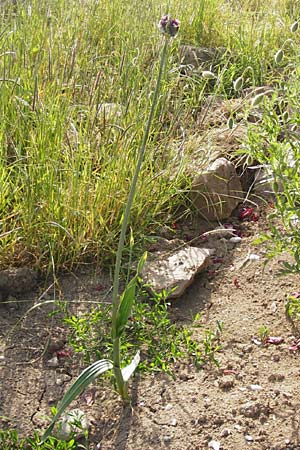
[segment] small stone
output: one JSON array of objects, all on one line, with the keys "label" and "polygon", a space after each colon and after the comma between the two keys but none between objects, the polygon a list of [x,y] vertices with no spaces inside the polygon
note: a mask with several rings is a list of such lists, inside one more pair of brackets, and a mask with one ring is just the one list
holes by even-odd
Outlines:
[{"label": "small stone", "polygon": [[229,240],[229,242],[236,244],[241,242],[242,240],[242,238],[238,236],[233,236],[235,237],[231,237]]},{"label": "small stone", "polygon": [[172,420],[171,418],[170,425],[171,426],[175,426],[173,427],[177,426],[177,420],[178,419],[174,418]]},{"label": "small stone", "polygon": [[249,353],[253,351],[253,346],[250,344],[246,344],[248,345],[244,345],[242,348],[242,351],[245,353]]},{"label": "small stone", "polygon": [[253,442],[254,439],[253,438],[251,435],[246,435],[244,436],[246,441],[249,442]]},{"label": "small stone", "polygon": [[47,361],[47,365],[52,368],[55,368],[59,366],[59,362],[57,356],[54,356],[54,357],[50,359]]},{"label": "small stone", "polygon": [[171,440],[171,436],[167,435],[163,437],[163,439],[164,443],[168,445],[169,443],[170,445]]},{"label": "small stone", "polygon": [[273,373],[275,374],[271,374],[268,378],[269,381],[272,382],[280,382],[284,380],[285,379],[285,375],[283,374],[279,374]]},{"label": "small stone", "polygon": [[220,448],[220,442],[215,440],[211,440],[208,444],[208,447],[213,449],[214,450],[219,450]]},{"label": "small stone", "polygon": [[227,437],[231,434],[231,430],[227,428],[225,428],[221,431],[220,436],[223,437]]},{"label": "small stone", "polygon": [[235,384],[235,380],[234,377],[230,376],[226,376],[226,377],[219,380],[218,384],[219,388],[223,390],[227,390],[231,389],[234,385]]},{"label": "small stone", "polygon": [[168,411],[172,409],[173,407],[173,405],[168,403],[165,407],[165,410]]},{"label": "small stone", "polygon": [[251,254],[248,256],[248,260],[251,261],[256,261],[260,260],[260,256],[256,254]]},{"label": "small stone", "polygon": [[250,384],[250,389],[254,391],[259,391],[263,389],[262,386],[261,386],[257,384],[252,384],[251,386]]},{"label": "small stone", "polygon": [[246,417],[251,418],[257,418],[260,416],[261,412],[261,410],[260,405],[251,401],[247,402],[240,407],[240,413]]},{"label": "small stone", "polygon": [[195,424],[197,425],[202,424],[202,425],[206,423],[207,421],[207,417],[206,415],[202,415],[197,418],[199,419],[196,419]]},{"label": "small stone", "polygon": [[55,338],[51,337],[48,345],[48,349],[49,353],[53,353],[57,351],[62,349],[64,347],[66,343],[66,339],[62,338]]},{"label": "small stone", "polygon": [[[61,416],[61,418],[58,424],[58,428],[56,434],[56,438],[63,440],[68,440],[74,432],[77,439],[84,435],[85,431],[87,431],[89,427],[89,422],[85,414],[82,410],[78,409],[74,409]],[[80,427],[78,426],[80,423]]]}]

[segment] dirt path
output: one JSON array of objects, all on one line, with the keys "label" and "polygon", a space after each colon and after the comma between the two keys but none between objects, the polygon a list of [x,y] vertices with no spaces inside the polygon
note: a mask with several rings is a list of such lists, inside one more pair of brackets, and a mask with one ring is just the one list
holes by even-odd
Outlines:
[{"label": "dirt path", "polygon": [[[300,450],[299,412],[300,400],[299,382],[300,378],[299,353],[289,349],[297,336],[297,332],[285,316],[285,301],[287,295],[299,290],[299,276],[278,277],[279,260],[274,260],[264,268],[263,248],[256,248],[252,246],[253,237],[258,235],[264,226],[262,217],[258,222],[245,224],[243,240],[224,256],[222,262],[212,267],[215,271],[200,275],[185,295],[174,303],[174,312],[179,321],[203,310],[204,327],[214,329],[217,321],[223,322],[222,349],[217,356],[221,367],[209,366],[199,372],[192,366],[180,364],[176,366],[176,381],[162,374],[134,379],[133,386],[133,407],[123,409],[117,397],[108,386],[103,391],[99,386],[93,407],[85,407],[81,398],[76,405],[85,410],[93,420],[91,439],[94,444],[89,448],[125,450],[156,450],[164,448],[175,450],[217,449],[230,450],[269,450]],[[70,380],[80,372],[77,363],[69,358],[62,358],[55,367],[49,367],[49,357],[43,357],[50,328],[60,346],[64,343],[59,341],[63,333],[51,317],[45,318],[45,306],[32,312],[14,331],[10,339],[3,340],[13,325],[26,309],[26,304],[19,309],[9,305],[1,304],[0,330],[1,354],[0,365],[1,377],[0,412],[2,428],[14,425],[25,434],[47,423],[50,407],[58,401]],[[99,278],[86,276],[79,280],[70,278],[61,283],[65,288],[64,298],[73,300],[92,299],[98,301],[101,297],[97,285]],[[284,338],[281,343],[260,344],[262,326],[271,336]],[[249,252],[261,257],[243,265]],[[195,329],[195,337],[202,331]],[[48,313],[53,307],[48,304]]]}]

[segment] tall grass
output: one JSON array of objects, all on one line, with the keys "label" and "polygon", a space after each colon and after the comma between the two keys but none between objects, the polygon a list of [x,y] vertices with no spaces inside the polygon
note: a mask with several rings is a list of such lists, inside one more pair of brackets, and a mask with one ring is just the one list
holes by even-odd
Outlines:
[{"label": "tall grass", "polygon": [[[154,63],[161,44],[156,31],[156,20],[169,6],[182,23],[181,38],[172,44],[170,63],[166,69],[170,73],[163,85],[151,132],[151,137],[131,218],[137,243],[173,214],[181,200],[185,161],[176,160],[171,144],[196,127],[197,121],[192,112],[202,104],[203,96],[217,87],[198,76],[182,76],[179,70],[178,47],[181,43],[210,47],[223,46],[228,50],[217,69],[220,78],[217,88],[225,97],[234,95],[231,82],[249,66],[244,86],[266,84],[274,75],[274,53],[290,35],[290,24],[297,18],[300,8],[288,1],[274,1],[270,4],[257,1],[231,2],[218,0],[162,1],[153,0],[121,2],[117,0],[106,1],[88,0],[23,0],[12,6],[8,1],[0,10],[2,25],[0,39],[0,265],[32,263],[44,270],[48,268],[51,253],[58,269],[69,268],[91,261],[104,264],[114,258],[122,214],[146,119],[149,114],[149,98],[153,93],[157,75]],[[107,103],[119,105],[113,112]]]}]

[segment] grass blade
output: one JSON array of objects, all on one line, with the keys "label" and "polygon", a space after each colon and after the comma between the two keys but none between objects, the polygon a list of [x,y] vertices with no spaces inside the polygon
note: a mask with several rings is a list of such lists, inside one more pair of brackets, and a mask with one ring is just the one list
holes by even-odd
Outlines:
[{"label": "grass blade", "polygon": [[116,326],[117,328],[116,332],[117,336],[121,336],[123,330],[127,323],[132,307],[133,302],[135,298],[135,294],[137,282],[137,276],[135,276],[128,284],[123,292],[121,296],[120,301],[117,318],[117,322]]}]

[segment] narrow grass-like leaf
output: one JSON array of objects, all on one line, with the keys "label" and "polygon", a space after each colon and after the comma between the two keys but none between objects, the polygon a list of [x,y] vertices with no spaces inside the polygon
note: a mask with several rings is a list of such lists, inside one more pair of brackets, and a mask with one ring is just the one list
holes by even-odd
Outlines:
[{"label": "narrow grass-like leaf", "polygon": [[120,301],[117,317],[117,322],[116,326],[117,330],[117,336],[121,336],[121,335],[126,324],[131,311],[133,302],[135,298],[135,294],[137,282],[137,276],[135,276],[128,284],[125,289],[121,296]]},{"label": "narrow grass-like leaf", "polygon": [[234,121],[232,117],[229,117],[228,122],[227,120],[227,125],[230,130],[232,130],[234,126]]},{"label": "narrow grass-like leaf", "polygon": [[59,418],[74,399],[78,397],[81,393],[95,378],[113,367],[112,363],[108,360],[104,359],[103,360],[97,361],[88,367],[83,371],[72,385],[65,394],[60,404],[57,412],[48,428],[45,432],[42,438],[43,443],[50,435],[56,423]]},{"label": "narrow grass-like leaf", "polygon": [[128,365],[121,370],[124,382],[127,382],[131,376],[134,372],[138,365],[140,361],[140,352],[138,351],[129,365]]},{"label": "narrow grass-like leaf", "polygon": [[147,252],[144,252],[144,253],[140,259],[138,264],[137,271],[137,275],[140,275],[147,258]]}]

